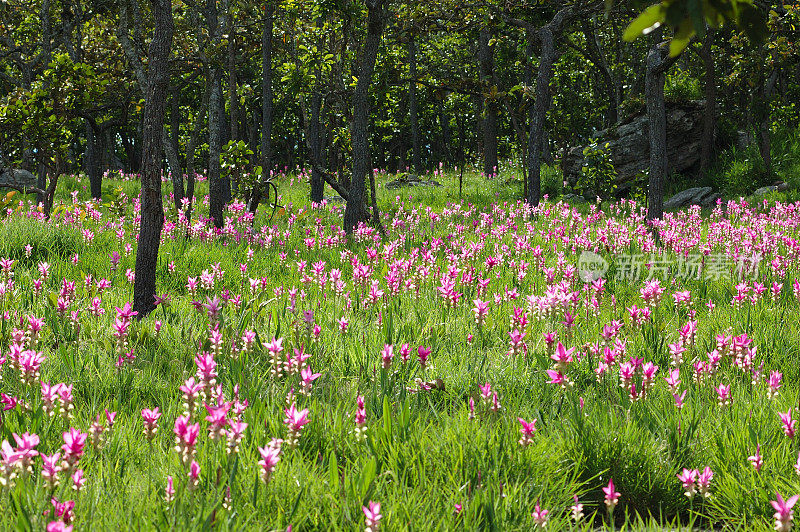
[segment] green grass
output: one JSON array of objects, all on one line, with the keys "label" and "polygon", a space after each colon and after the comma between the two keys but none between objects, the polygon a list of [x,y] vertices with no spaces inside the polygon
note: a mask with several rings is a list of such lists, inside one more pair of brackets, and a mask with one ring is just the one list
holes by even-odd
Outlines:
[{"label": "green grass", "polygon": [[[661,368],[648,398],[632,402],[613,374],[596,380],[597,359],[585,354],[569,371],[575,386],[565,390],[547,383],[548,360],[542,333],[555,330],[566,345],[579,348],[598,341],[603,325],[627,318],[626,307],[641,305],[640,283],[609,282],[597,317],[580,310],[571,336],[557,318],[530,321],[526,328],[527,356],[507,357],[509,320],[515,307],[526,307],[525,295],[542,295],[549,282],[531,252],[513,253],[518,234],[543,250],[543,265],[558,269],[559,258],[546,234],[570,218],[596,236],[600,222],[554,209],[529,220],[515,203],[521,187],[505,174],[489,182],[468,171],[460,199],[457,174],[445,173],[441,189],[384,190],[388,176],[379,176],[379,198],[389,238],[307,248],[304,238],[340,238],[340,206],[309,212],[306,185],[283,179],[271,246],[250,245],[231,236],[207,241],[186,238],[179,228],[161,244],[157,292],[171,294],[171,303],[130,327],[135,362],[116,368],[112,330],[116,310],[133,297],[125,271],[134,268],[135,256],[124,251],[125,242],[135,247],[132,208],[127,204],[124,219],[103,205],[99,222],[81,214],[88,198],[84,179],[61,179],[58,214],[47,224],[16,213],[0,221],[0,257],[14,258],[15,291],[0,300],[0,310],[14,314],[0,326],[0,349],[6,354],[18,316],[35,315],[47,321],[38,349],[46,355],[40,380],[72,384],[75,408],[70,422],[44,414],[39,386],[25,387],[8,362],[2,366],[0,389],[29,405],[2,413],[1,441],[26,431],[40,435],[39,452],[56,453],[69,426],[85,431],[105,408],[118,412],[116,424],[101,449],[89,445],[80,465],[88,481],[79,494],[66,476],[52,493],[40,478],[40,461],[0,494],[0,529],[44,529],[51,497],[74,501],[77,530],[145,529],[296,530],[352,530],[364,527],[363,504],[381,501],[384,530],[532,530],[534,504],[549,509],[551,530],[607,528],[645,530],[722,526],[732,530],[769,530],[775,489],[788,496],[800,490],[794,469],[798,446],[783,435],[777,414],[797,404],[800,373],[800,338],[790,286],[798,271],[792,264],[780,299],[732,309],[733,281],[670,281],[652,322],[641,329],[623,327],[628,355],[654,362]],[[249,404],[242,418],[249,425],[238,455],[227,455],[224,441],[208,440],[204,413],[196,458],[201,468],[200,488],[187,491],[187,475],[174,448],[173,422],[183,409],[178,387],[197,370],[193,359],[199,346],[209,351],[208,318],[193,308],[185,283],[217,263],[225,273],[212,290],[198,290],[199,301],[226,291],[243,296],[240,310],[226,304],[220,327],[226,342],[218,359],[218,382],[229,399],[237,391]],[[691,289],[699,327],[695,357],[713,349],[714,335],[747,333],[758,347],[756,363],[784,373],[784,385],[777,399],[767,400],[763,383],[753,386],[749,375],[724,363],[717,375],[702,384],[694,383],[688,360],[681,373],[688,400],[680,413],[662,378],[670,364],[667,348],[688,316],[672,307],[671,292]],[[260,344],[282,336],[289,352],[303,343],[313,370],[321,373],[309,397],[295,396],[298,406],[311,411],[297,449],[285,451],[269,484],[259,481],[258,447],[286,435],[283,413],[290,388],[299,389],[299,378],[271,378],[269,354]],[[436,290],[448,264],[447,254],[484,242],[486,247],[460,259],[458,268],[489,279],[490,314],[479,330],[471,310],[477,294],[474,282],[457,286],[463,294],[456,308],[447,308]],[[418,258],[407,274],[419,287],[367,306],[366,289],[353,284],[349,253],[373,267],[380,289],[389,292],[385,277],[393,260],[427,252],[429,264]],[[341,268],[351,300],[301,280],[296,261],[325,262],[325,269]],[[683,469],[709,465],[714,471],[710,499],[688,501],[676,476]],[[53,307],[65,279],[77,282],[73,310],[81,310],[79,333]],[[488,381],[498,392],[502,410],[469,419],[468,399],[480,402],[479,387]],[[383,371],[379,352],[385,344],[411,344],[412,360]],[[84,286],[85,275],[113,282],[101,298],[106,314],[94,318],[87,309],[96,290]],[[149,444],[142,433],[141,409],[159,406],[163,413],[157,437]],[[612,477],[622,495],[612,522],[607,518],[601,489]],[[353,433],[357,394],[366,398],[367,440],[359,442]],[[519,417],[537,420],[537,432],[530,446],[519,446]],[[105,200],[110,206],[117,186],[131,199],[138,190],[135,182],[106,181]],[[731,383],[734,401],[728,409],[718,408],[712,384]],[[229,346],[248,329],[257,332],[255,349],[233,354]],[[31,287],[41,260],[52,266],[42,296],[36,298]],[[318,341],[310,341],[300,311],[311,311],[322,332]],[[576,526],[568,520],[573,495],[580,496],[587,519]],[[760,442],[766,463],[758,474],[746,459]],[[168,507],[163,500],[167,475],[174,476],[178,499]],[[429,367],[423,371],[415,360],[417,345],[432,348]],[[514,287],[522,296],[519,300],[495,303],[492,295]],[[368,258],[370,248],[382,255],[390,241],[397,244],[391,260]],[[576,264],[580,252],[556,243],[567,264]],[[306,291],[292,313],[287,292],[293,287]],[[417,379],[442,381],[444,389],[420,391]],[[486,257],[503,254],[505,263],[486,273]],[[252,295],[247,278],[265,278],[266,288]],[[510,261],[531,263],[523,281]],[[344,315],[351,322],[347,334],[339,334],[336,320]],[[618,217],[619,227],[636,227],[634,219]],[[267,209],[263,207],[254,228],[263,229]],[[122,256],[114,272],[109,259],[114,250]],[[417,276],[422,265],[432,268],[429,277]],[[760,279],[769,283],[775,277],[765,268]],[[84,229],[94,232],[93,242],[84,241]],[[703,304],[710,299],[718,305],[712,313]],[[69,191],[78,190],[78,203],[73,206]],[[233,224],[242,233],[248,222]],[[197,194],[208,193],[203,181]]]}]

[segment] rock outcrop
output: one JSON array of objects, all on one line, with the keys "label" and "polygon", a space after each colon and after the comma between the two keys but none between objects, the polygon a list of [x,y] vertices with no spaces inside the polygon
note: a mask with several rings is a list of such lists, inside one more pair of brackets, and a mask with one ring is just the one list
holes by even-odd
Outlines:
[{"label": "rock outcrop", "polygon": [[428,180],[424,180],[417,176],[412,174],[400,174],[395,180],[391,181],[386,184],[386,189],[397,189],[403,187],[415,187],[419,186],[438,187],[442,186],[440,183],[432,179]]},{"label": "rock outcrop", "polygon": [[[611,128],[597,132],[593,137],[601,147],[608,143],[612,161],[618,174],[618,194],[624,195],[639,174],[649,168],[649,133],[646,112],[643,110]],[[685,174],[690,172],[698,165],[701,153],[702,119],[704,107],[703,100],[679,103],[667,103],[667,145],[668,175],[673,172]],[[562,167],[564,178],[570,185],[574,185],[580,176],[583,163],[583,146],[570,148],[562,159]]]},{"label": "rock outcrop", "polygon": [[722,197],[719,193],[714,193],[712,187],[696,187],[681,191],[664,202],[664,209],[668,210],[672,209],[676,209],[693,205],[698,205],[702,207],[710,207],[716,205],[716,200]]},{"label": "rock outcrop", "polygon": [[0,168],[0,188],[12,188],[16,190],[25,190],[36,191],[37,187],[37,179],[32,173],[26,170],[9,168]]}]

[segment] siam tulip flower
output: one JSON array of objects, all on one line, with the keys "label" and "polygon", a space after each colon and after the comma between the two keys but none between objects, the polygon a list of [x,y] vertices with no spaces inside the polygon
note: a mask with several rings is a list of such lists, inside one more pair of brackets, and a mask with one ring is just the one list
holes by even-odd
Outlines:
[{"label": "siam tulip flower", "polygon": [[209,439],[213,440],[218,439],[221,437],[223,431],[228,424],[227,415],[232,405],[230,402],[225,402],[216,406],[212,406],[206,403],[205,406],[208,415],[205,419],[209,424]]},{"label": "siam tulip flower", "polygon": [[214,399],[213,391],[216,384],[217,373],[216,370],[217,364],[212,354],[204,352],[198,353],[195,357],[195,363],[197,367],[196,375],[207,400]]},{"label": "siam tulip flower", "polygon": [[23,385],[30,386],[39,378],[41,363],[46,359],[43,353],[32,350],[24,350],[19,356],[18,361],[18,365],[20,372],[20,378]]},{"label": "siam tulip flower", "polygon": [[771,371],[767,384],[768,384],[768,396],[770,400],[776,397],[782,385],[782,373],[775,371]]},{"label": "siam tulip flower", "polygon": [[676,394],[678,390],[681,383],[680,376],[680,372],[678,369],[674,369],[670,372],[669,376],[664,378],[665,381],[669,387],[671,393]]},{"label": "siam tulip flower", "polygon": [[199,486],[201,469],[199,464],[193,459],[190,465],[188,474],[189,480],[187,487],[189,491],[193,491]]},{"label": "siam tulip flower", "polygon": [[306,395],[310,395],[313,384],[314,381],[321,376],[321,373],[313,373],[313,371],[310,367],[306,367],[301,370],[300,374],[302,382],[301,383],[301,389],[300,393]]},{"label": "siam tulip flower", "polygon": [[710,467],[706,466],[703,470],[698,476],[697,482],[698,490],[703,497],[706,498],[710,496],[710,483],[713,478],[713,473]]},{"label": "siam tulip flower", "polygon": [[179,388],[183,395],[184,416],[191,418],[194,414],[202,392],[203,386],[199,383],[195,383],[194,377],[191,377],[183,383]]},{"label": "siam tulip flower", "polygon": [[42,467],[41,474],[44,481],[50,491],[59,485],[59,481],[58,475],[61,470],[59,463],[61,458],[60,453],[57,452],[50,455],[41,454],[42,462]]},{"label": "siam tulip flower", "polygon": [[366,412],[364,398],[363,396],[359,395],[356,400],[357,404],[357,408],[354,420],[356,425],[355,432],[357,441],[362,441],[366,432]]},{"label": "siam tulip flower", "polygon": [[547,369],[546,372],[550,380],[547,384],[552,384],[560,386],[564,388],[571,385],[571,382],[566,378],[564,374],[557,370]]},{"label": "siam tulip flower", "polygon": [[798,452],[798,457],[796,462],[794,466],[795,473],[799,476],[800,476],[800,452]]},{"label": "siam tulip flower", "polygon": [[345,316],[340,317],[337,321],[341,335],[346,333],[348,329],[349,323]]},{"label": "siam tulip flower", "polygon": [[173,431],[176,436],[176,445],[175,450],[180,454],[183,465],[187,465],[191,461],[193,461],[196,449],[197,438],[199,434],[200,427],[200,423],[190,424],[190,416],[181,416],[176,419]]},{"label": "siam tulip flower", "polygon": [[80,492],[86,482],[82,469],[77,469],[71,476],[73,483],[73,488],[76,492]]},{"label": "siam tulip flower", "polygon": [[699,470],[691,470],[684,468],[682,472],[676,476],[681,482],[685,491],[685,495],[690,499],[694,497],[697,492],[695,488],[695,483],[699,474]]},{"label": "siam tulip flower", "polygon": [[302,429],[310,421],[307,416],[309,412],[308,409],[297,410],[295,403],[292,403],[290,407],[285,410],[286,416],[283,423],[287,426],[288,432],[286,443],[291,450],[297,446]]},{"label": "siam tulip flower", "polygon": [[570,516],[573,521],[578,522],[583,519],[584,515],[583,510],[583,505],[579,501],[577,495],[573,495],[573,499],[574,503],[570,508]]},{"label": "siam tulip flower", "polygon": [[144,425],[144,434],[148,441],[152,441],[156,434],[158,429],[158,421],[162,414],[159,412],[159,408],[157,407],[153,409],[142,409],[141,413]]},{"label": "siam tulip flower", "polygon": [[748,457],[748,461],[750,461],[754,468],[755,468],[756,472],[761,472],[760,471],[763,466],[763,458],[760,451],[760,444],[757,444],[757,446],[755,454]]},{"label": "siam tulip flower", "polygon": [[792,420],[792,415],[793,409],[791,408],[785,413],[778,412],[780,418],[783,425],[783,430],[786,435],[791,439],[794,437],[796,429],[797,420]]},{"label": "siam tulip flower", "polygon": [[64,460],[62,463],[62,470],[72,472],[83,454],[85,444],[88,434],[83,433],[78,429],[74,428],[70,428],[68,432],[63,432],[63,438],[64,444],[61,448],[64,452]]},{"label": "siam tulip flower", "polygon": [[478,299],[473,300],[474,306],[472,310],[475,316],[475,321],[479,329],[482,327],[488,314],[488,303]]},{"label": "siam tulip flower", "polygon": [[73,526],[65,524],[63,521],[53,521],[48,523],[46,528],[46,532],[73,532]]},{"label": "siam tulip flower", "polygon": [[559,372],[564,372],[570,363],[572,363],[574,359],[573,355],[575,351],[575,348],[567,348],[559,341],[556,346],[555,351],[550,357],[554,362],[554,368]]},{"label": "siam tulip flower", "polygon": [[228,424],[229,428],[223,431],[227,439],[227,446],[226,451],[228,455],[238,453],[240,443],[248,426],[248,424],[235,419],[229,419]]},{"label": "siam tulip flower", "polygon": [[604,501],[607,508],[609,514],[613,514],[614,509],[618,503],[619,498],[621,494],[615,490],[613,479],[610,479],[607,487],[603,487],[602,489],[605,495]]},{"label": "siam tulip flower", "polygon": [[669,344],[670,357],[671,365],[675,367],[679,367],[683,362],[683,354],[686,350],[682,343],[678,342],[679,343]]},{"label": "siam tulip flower", "polygon": [[729,385],[721,384],[714,388],[718,395],[718,403],[720,407],[725,407],[730,406],[731,402],[731,386]]},{"label": "siam tulip flower", "polygon": [[277,339],[273,338],[272,342],[264,343],[264,347],[269,351],[271,364],[271,373],[274,379],[282,376],[284,369],[281,359],[281,354],[283,350],[283,338],[279,338]]},{"label": "siam tulip flower", "polygon": [[401,360],[404,364],[410,359],[410,355],[411,351],[410,347],[408,343],[403,343],[405,344],[402,344],[399,352]]},{"label": "siam tulip flower", "polygon": [[420,346],[417,348],[418,354],[418,359],[421,367],[424,371],[427,367],[428,359],[433,349]]},{"label": "siam tulip flower", "polygon": [[40,454],[35,449],[40,442],[38,435],[25,432],[20,436],[14,432],[12,435],[16,443],[16,448],[14,452],[19,469],[26,473],[30,473],[33,459]]},{"label": "siam tulip flower", "polygon": [[269,481],[271,476],[280,460],[283,441],[279,439],[272,439],[267,446],[259,447],[258,450],[262,458],[258,463],[262,469],[261,479],[266,485]]},{"label": "siam tulip flower", "polygon": [[175,492],[173,480],[173,476],[167,476],[167,483],[165,489],[165,498],[164,496],[165,503],[168,507],[174,500],[175,496]]},{"label": "siam tulip flower", "polygon": [[545,509],[541,509],[540,506],[539,500],[537,500],[532,515],[534,523],[537,528],[545,528],[547,524],[548,515],[549,511]]},{"label": "siam tulip flower", "polygon": [[518,420],[521,425],[520,432],[522,435],[521,439],[519,440],[519,444],[524,447],[530,444],[533,440],[533,436],[536,431],[536,427],[535,426],[537,419],[533,419],[533,421],[529,423],[522,418],[518,418]]},{"label": "siam tulip flower", "polygon": [[377,502],[369,501],[368,506],[363,506],[362,510],[365,515],[365,532],[377,532],[379,529],[380,521],[383,517],[380,512],[381,510],[381,504]]},{"label": "siam tulip flower", "polygon": [[67,524],[71,523],[74,518],[74,514],[73,510],[76,502],[72,501],[59,502],[56,498],[51,498],[51,503],[54,508],[54,515],[59,518],[61,522]]},{"label": "siam tulip flower", "polygon": [[774,515],[775,521],[775,530],[779,532],[787,532],[792,529],[793,519],[793,508],[800,496],[796,495],[793,496],[784,501],[780,493],[776,493],[776,501],[771,501],[771,505],[776,511]]},{"label": "siam tulip flower", "polygon": [[381,352],[382,367],[385,369],[389,369],[392,363],[394,355],[393,350],[393,346],[391,345],[385,344]]},{"label": "siam tulip flower", "polygon": [[647,362],[642,365],[642,391],[643,395],[647,393],[648,390],[652,388],[654,381],[656,372],[658,371],[659,367],[655,365],[651,362]]},{"label": "siam tulip flower", "polygon": [[681,394],[676,394],[678,393],[673,394],[674,399],[675,401],[675,405],[678,410],[682,410],[684,405],[685,399],[688,390],[684,390]]},{"label": "siam tulip flower", "polygon": [[91,440],[92,446],[94,450],[99,450],[103,447],[105,440],[105,435],[106,429],[102,424],[100,420],[101,418],[99,413],[95,419],[90,426],[89,431],[91,436]]}]

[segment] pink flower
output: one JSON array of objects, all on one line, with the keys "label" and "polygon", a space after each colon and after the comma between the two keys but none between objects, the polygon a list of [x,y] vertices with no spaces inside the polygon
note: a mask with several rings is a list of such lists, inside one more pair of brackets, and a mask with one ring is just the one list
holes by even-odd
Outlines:
[{"label": "pink flower", "polygon": [[386,369],[390,368],[394,357],[393,346],[386,344],[381,351],[382,367]]},{"label": "pink flower", "polygon": [[759,473],[763,465],[763,458],[760,452],[760,444],[757,444],[757,448],[755,454],[748,457],[748,462],[749,460],[755,469]]},{"label": "pink flower", "polygon": [[158,426],[158,421],[162,414],[159,412],[159,408],[157,407],[153,409],[142,409],[141,413],[144,424],[144,433],[149,442],[155,437]]},{"label": "pink flower", "polygon": [[579,501],[577,495],[573,495],[573,499],[574,503],[570,508],[570,515],[572,520],[576,522],[580,521],[584,516],[583,509],[583,505]]},{"label": "pink flower", "polygon": [[198,463],[193,459],[190,465],[188,476],[189,478],[188,490],[192,491],[198,487],[200,479],[200,475],[201,469]]},{"label": "pink flower", "polygon": [[65,524],[63,521],[53,521],[49,522],[46,528],[46,532],[73,532],[73,526]]},{"label": "pink flower", "polygon": [[64,445],[61,447],[64,453],[65,466],[62,468],[71,470],[77,463],[83,454],[86,440],[88,435],[75,428],[71,428],[68,432],[63,432],[63,437]]},{"label": "pink flower", "polygon": [[379,527],[380,521],[383,517],[380,512],[381,510],[381,504],[377,502],[369,501],[368,506],[362,507],[362,510],[365,515],[365,532],[376,532]]},{"label": "pink flower", "polygon": [[770,399],[774,398],[777,394],[782,385],[782,373],[775,371],[771,371],[768,380],[768,396]]},{"label": "pink flower", "polygon": [[286,418],[285,416],[284,423],[288,429],[288,434],[286,442],[287,445],[290,449],[296,447],[303,427],[310,421],[307,416],[309,412],[308,409],[297,410],[295,403],[292,403],[290,407],[285,410]]},{"label": "pink flower", "polygon": [[537,499],[532,516],[536,527],[546,528],[548,515],[549,511],[545,509],[541,509],[539,501]]},{"label": "pink flower", "polygon": [[302,382],[302,388],[301,392],[307,395],[310,394],[312,386],[314,381],[321,376],[321,373],[313,373],[313,371],[310,367],[306,367],[301,370],[300,374]]},{"label": "pink flower", "polygon": [[681,482],[685,491],[685,495],[689,498],[693,498],[696,493],[695,484],[699,471],[695,469],[696,470],[691,470],[684,468],[682,472],[676,476]]},{"label": "pink flower", "polygon": [[552,354],[550,358],[555,362],[555,369],[559,371],[564,371],[568,365],[573,361],[573,355],[576,348],[567,348],[559,341],[556,346],[554,354]]},{"label": "pink flower", "polygon": [[780,494],[776,493],[777,501],[771,501],[771,504],[776,511],[774,515],[775,521],[775,530],[779,532],[787,532],[792,528],[793,514],[793,510],[792,509],[800,496],[795,495],[784,501],[784,500]]},{"label": "pink flower", "polygon": [[423,370],[426,369],[428,359],[433,349],[420,346],[419,345],[418,350],[418,357],[420,365]]},{"label": "pink flower", "polygon": [[273,439],[267,446],[259,447],[258,450],[262,458],[258,463],[261,466],[262,470],[261,478],[264,483],[268,483],[276,467],[280,460],[282,440]]},{"label": "pink flower", "polygon": [[71,478],[73,482],[73,488],[76,492],[80,492],[86,482],[86,480],[83,475],[83,469],[78,469],[72,474]]},{"label": "pink flower", "polygon": [[780,418],[783,425],[783,429],[785,434],[791,439],[794,437],[796,429],[797,420],[792,420],[792,414],[793,410],[791,407],[788,412],[784,413],[779,412],[778,414]]},{"label": "pink flower", "polygon": [[519,440],[519,444],[524,447],[530,444],[533,440],[533,436],[536,431],[536,427],[535,426],[537,419],[534,419],[531,423],[526,422],[523,418],[518,418],[518,420],[521,425],[520,432],[522,435],[521,439]]},{"label": "pink flower", "polygon": [[165,502],[168,506],[174,499],[175,493],[173,478],[172,476],[167,476],[167,484],[165,488]]},{"label": "pink flower", "polygon": [[697,481],[698,489],[702,496],[705,498],[709,496],[710,483],[713,478],[713,472],[707,465],[699,475]]},{"label": "pink flower", "polygon": [[42,469],[41,474],[45,482],[51,489],[58,485],[58,474],[61,470],[59,463],[61,458],[60,453],[57,452],[50,455],[41,454],[42,462]]},{"label": "pink flower", "polygon": [[720,384],[720,385],[714,388],[718,395],[718,403],[721,407],[730,406],[731,402],[731,385]]},{"label": "pink flower", "polygon": [[604,501],[609,513],[613,513],[614,509],[618,503],[619,498],[621,494],[615,490],[615,486],[611,478],[607,487],[603,487],[602,489],[605,495]]}]

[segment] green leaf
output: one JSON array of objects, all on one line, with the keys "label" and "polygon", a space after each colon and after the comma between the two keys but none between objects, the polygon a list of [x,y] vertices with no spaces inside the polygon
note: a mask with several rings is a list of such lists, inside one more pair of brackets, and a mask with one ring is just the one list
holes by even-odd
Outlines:
[{"label": "green leaf", "polygon": [[624,32],[623,37],[625,41],[632,41],[641,35],[645,35],[657,28],[664,22],[666,15],[666,10],[660,3],[649,7],[635,19],[631,23]]}]

